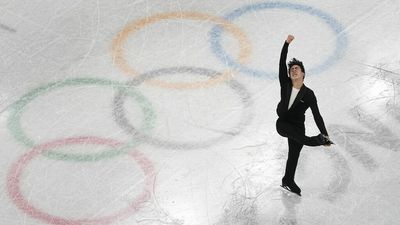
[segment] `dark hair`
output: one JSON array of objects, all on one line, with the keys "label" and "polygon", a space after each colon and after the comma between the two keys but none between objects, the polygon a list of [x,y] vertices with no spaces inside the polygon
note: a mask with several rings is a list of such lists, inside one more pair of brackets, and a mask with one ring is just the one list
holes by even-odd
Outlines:
[{"label": "dark hair", "polygon": [[288,63],[289,69],[290,72],[290,68],[295,65],[298,65],[301,69],[301,70],[305,75],[305,71],[302,61],[300,61],[295,58],[294,58]]}]

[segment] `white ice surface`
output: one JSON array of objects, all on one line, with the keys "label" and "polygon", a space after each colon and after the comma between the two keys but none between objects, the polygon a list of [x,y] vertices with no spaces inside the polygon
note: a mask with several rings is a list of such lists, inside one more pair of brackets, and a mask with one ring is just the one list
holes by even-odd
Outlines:
[{"label": "white ice surface", "polygon": [[[303,61],[307,70],[321,64],[339,48],[344,53],[329,66],[316,73],[306,73],[305,84],[316,92],[320,110],[331,137],[336,144],[331,147],[304,147],[300,157],[295,180],[302,189],[302,198],[285,194],[279,187],[287,156],[287,141],[275,131],[276,107],[279,100],[279,85],[277,77],[258,77],[234,70],[233,80],[193,89],[174,89],[156,86],[142,80],[130,87],[135,92],[119,98],[121,104],[117,107],[118,94],[137,75],[159,70],[153,80],[168,82],[204,82],[210,79],[203,71],[227,72],[232,68],[213,53],[210,41],[215,22],[237,9],[264,1],[194,0],[124,0],[10,1],[2,0],[0,7],[0,225],[76,224],[149,225],[207,225],[322,224],[341,225],[366,224],[370,225],[399,224],[400,220],[400,19],[400,0],[310,1],[290,1],[289,7],[252,11],[226,23],[235,30],[221,33],[221,46],[235,61],[241,52],[238,37],[248,41],[248,56],[245,60],[245,66],[277,75],[280,50],[289,33],[296,37],[289,49],[288,59],[295,57]],[[71,145],[57,144],[46,152],[78,154],[93,158],[105,151],[104,159],[89,161],[51,159],[45,153],[33,155],[34,151],[55,141],[72,140],[88,136],[130,145],[117,155],[118,147],[83,143]],[[113,42],[125,27],[146,18],[155,19],[128,36],[121,47],[127,63],[135,74],[124,71],[113,53]],[[342,26],[340,33],[335,33],[321,16],[296,9],[294,5],[306,6],[330,16]],[[97,84],[49,87],[54,81],[59,83],[82,78]],[[306,115],[307,134],[315,135],[319,133],[309,109]],[[130,206],[131,202],[136,202],[133,209],[110,220],[102,220]],[[187,19],[188,12],[206,15],[200,20]],[[23,199],[12,194],[15,189],[18,183]],[[344,36],[347,44],[338,46],[336,41]],[[173,13],[174,18],[160,19],[164,13]],[[17,183],[14,169],[22,173]],[[188,68],[180,73],[172,73],[178,69]],[[139,132],[134,138],[131,132]],[[25,204],[17,204],[25,199]]]}]

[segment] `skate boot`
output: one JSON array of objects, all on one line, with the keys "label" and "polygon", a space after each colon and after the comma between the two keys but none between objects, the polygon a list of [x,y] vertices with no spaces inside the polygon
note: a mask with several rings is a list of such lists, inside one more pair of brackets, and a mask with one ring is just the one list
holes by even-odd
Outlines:
[{"label": "skate boot", "polygon": [[301,190],[294,181],[290,182],[284,181],[284,179],[282,179],[282,183],[281,187],[288,191],[289,191],[298,195],[301,196]]},{"label": "skate boot", "polygon": [[328,146],[329,146],[333,144],[335,144],[330,140],[329,136],[323,134],[319,134],[318,136],[319,142],[320,140],[321,145]]}]

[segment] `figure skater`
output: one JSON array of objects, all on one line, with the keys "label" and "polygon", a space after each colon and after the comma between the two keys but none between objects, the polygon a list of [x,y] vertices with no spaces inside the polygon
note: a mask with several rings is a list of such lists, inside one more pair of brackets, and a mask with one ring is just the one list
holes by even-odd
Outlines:
[{"label": "figure skater", "polygon": [[[329,139],[328,133],[325,127],[323,119],[319,111],[316,98],[313,91],[304,85],[305,70],[302,62],[294,58],[288,63],[289,69],[289,74],[287,69],[286,62],[289,44],[293,41],[294,36],[288,35],[281,52],[279,67],[280,94],[281,98],[277,108],[278,119],[276,123],[277,132],[282,136],[287,138],[289,147],[288,158],[286,164],[285,174],[282,179],[282,187],[301,196],[301,190],[295,182],[294,179],[299,156],[303,145],[312,146],[329,146],[334,143]],[[310,107],[316,124],[320,132],[319,135],[310,137],[305,135],[305,111]]]}]

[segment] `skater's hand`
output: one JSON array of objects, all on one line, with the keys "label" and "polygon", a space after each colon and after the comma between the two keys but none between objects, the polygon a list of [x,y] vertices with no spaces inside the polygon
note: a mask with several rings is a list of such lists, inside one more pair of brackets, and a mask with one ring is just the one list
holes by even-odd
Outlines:
[{"label": "skater's hand", "polygon": [[329,136],[326,136],[326,138],[328,141],[324,146],[328,147],[332,145],[333,144],[335,144],[330,140]]},{"label": "skater's hand", "polygon": [[287,39],[286,40],[286,41],[289,45],[294,39],[294,36],[292,35],[288,35]]}]

